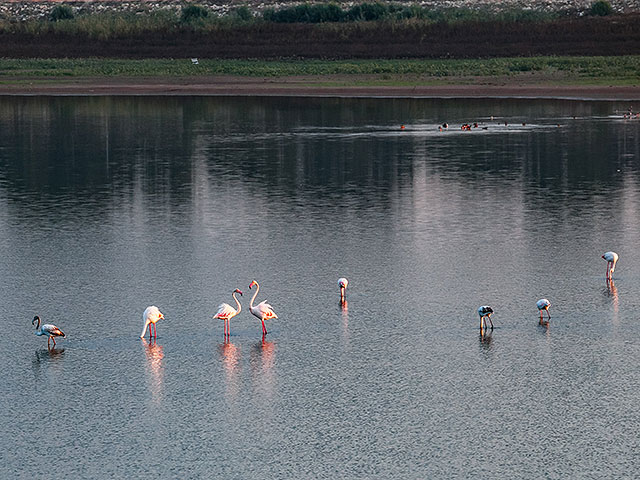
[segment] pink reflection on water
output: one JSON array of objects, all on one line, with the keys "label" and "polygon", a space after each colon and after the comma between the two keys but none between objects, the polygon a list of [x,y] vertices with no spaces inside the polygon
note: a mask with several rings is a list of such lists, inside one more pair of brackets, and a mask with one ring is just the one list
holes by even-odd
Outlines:
[{"label": "pink reflection on water", "polygon": [[144,339],[140,339],[144,349],[147,361],[147,372],[150,385],[150,390],[154,403],[159,403],[162,395],[164,371],[162,359],[164,358],[163,347],[156,343],[156,338],[154,337],[148,340]]},{"label": "pink reflection on water", "polygon": [[219,345],[219,351],[225,372],[227,394],[234,398],[237,396],[239,388],[238,379],[238,375],[240,355],[240,349],[234,344],[227,340],[224,343]]}]

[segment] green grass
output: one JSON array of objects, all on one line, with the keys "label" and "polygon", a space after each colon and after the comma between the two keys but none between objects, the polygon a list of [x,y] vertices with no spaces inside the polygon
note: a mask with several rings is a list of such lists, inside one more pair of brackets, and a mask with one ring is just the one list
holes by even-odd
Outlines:
[{"label": "green grass", "polygon": [[111,59],[0,59],[0,80],[5,82],[10,78],[52,78],[67,79],[93,77],[182,77],[223,75],[253,77],[326,76],[334,75],[347,76],[373,76],[371,80],[359,78],[358,82],[417,82],[464,77],[506,77],[520,75],[554,78],[559,80],[582,83],[627,85],[640,83],[640,56],[621,56],[617,57],[544,57],[465,60],[342,60],[335,61],[315,60],[284,60],[276,61],[254,60],[214,60],[200,59],[200,65],[192,65],[190,59],[157,59],[135,60]]}]

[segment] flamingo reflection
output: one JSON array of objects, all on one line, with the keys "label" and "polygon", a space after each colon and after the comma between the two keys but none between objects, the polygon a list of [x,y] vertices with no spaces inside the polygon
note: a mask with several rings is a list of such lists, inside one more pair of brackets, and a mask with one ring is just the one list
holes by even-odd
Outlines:
[{"label": "flamingo reflection", "polygon": [[619,304],[618,290],[614,283],[613,279],[606,279],[606,294],[611,298],[613,302],[614,310],[617,314],[618,310]]},{"label": "flamingo reflection", "polygon": [[151,391],[152,397],[156,403],[159,399],[162,392],[163,378],[164,371],[162,361],[164,357],[163,346],[157,344],[154,336],[147,341],[141,338],[141,342],[145,350],[146,360],[147,358],[148,371],[150,374],[149,378],[151,382]]},{"label": "flamingo reflection", "polygon": [[253,345],[251,349],[250,360],[253,376],[262,392],[263,397],[268,398],[272,397],[275,386],[275,381],[274,370],[276,346],[273,341],[266,341],[264,335],[261,341]]},{"label": "flamingo reflection", "polygon": [[493,330],[485,329],[481,329],[480,332],[479,336],[480,346],[485,350],[490,350],[491,348]]},{"label": "flamingo reflection", "polygon": [[219,344],[219,351],[225,371],[227,392],[230,396],[234,397],[238,394],[239,386],[237,376],[240,357],[240,349],[226,338],[223,344]]}]

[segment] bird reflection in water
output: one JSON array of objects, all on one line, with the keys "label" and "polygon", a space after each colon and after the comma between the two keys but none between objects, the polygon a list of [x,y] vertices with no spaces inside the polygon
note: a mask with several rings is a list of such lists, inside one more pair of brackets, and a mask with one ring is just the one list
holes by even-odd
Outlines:
[{"label": "bird reflection in water", "polygon": [[345,300],[341,300],[340,303],[342,318],[343,336],[345,341],[349,341],[349,323],[348,306],[348,302]]},{"label": "bird reflection in water", "polygon": [[35,351],[35,356],[32,363],[35,379],[39,381],[41,379],[41,375],[44,374],[44,378],[48,377],[48,371],[43,369],[43,367],[46,369],[50,366],[53,368],[52,372],[55,372],[59,367],[64,356],[65,348],[42,348]]},{"label": "bird reflection in water", "polygon": [[235,397],[237,395],[239,388],[237,374],[240,356],[240,349],[227,339],[224,343],[219,345],[219,350],[225,371],[226,379],[227,392],[231,397]]},{"label": "bird reflection in water", "polygon": [[606,279],[606,289],[605,294],[612,299],[615,311],[617,312],[618,310],[619,297],[618,296],[618,290],[614,283],[613,279]]},{"label": "bird reflection in water", "polygon": [[162,361],[164,357],[163,348],[162,346],[156,343],[156,338],[152,336],[149,340],[141,339],[141,342],[145,350],[150,383],[150,387],[152,398],[154,402],[159,402],[162,392],[164,371]]},{"label": "bird reflection in water", "polygon": [[266,341],[264,334],[262,340],[251,347],[250,362],[254,379],[258,384],[264,398],[271,398],[275,387],[275,375],[274,370],[276,346],[274,341]]},{"label": "bird reflection in water", "polygon": [[492,340],[493,330],[481,329],[479,336],[480,345],[483,351],[490,351],[492,348]]}]

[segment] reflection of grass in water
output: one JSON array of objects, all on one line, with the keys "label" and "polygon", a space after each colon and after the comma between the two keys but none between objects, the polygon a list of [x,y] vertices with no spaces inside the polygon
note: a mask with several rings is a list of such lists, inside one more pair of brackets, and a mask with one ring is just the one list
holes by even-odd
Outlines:
[{"label": "reflection of grass in water", "polygon": [[[190,59],[153,59],[135,60],[113,59],[0,59],[0,77],[32,78],[45,77],[59,78],[108,77],[116,78],[129,77],[191,77],[224,75],[273,78],[297,76],[342,76],[336,84],[332,79],[307,79],[316,86],[325,85],[384,86],[436,85],[473,83],[477,77],[504,77],[506,81],[521,80],[530,83],[614,85],[636,85],[640,76],[640,56],[623,56],[618,57],[545,57],[460,60],[289,60],[270,61],[262,60],[200,60],[199,65],[192,65]],[[370,77],[364,78],[355,78],[359,75]]]}]

